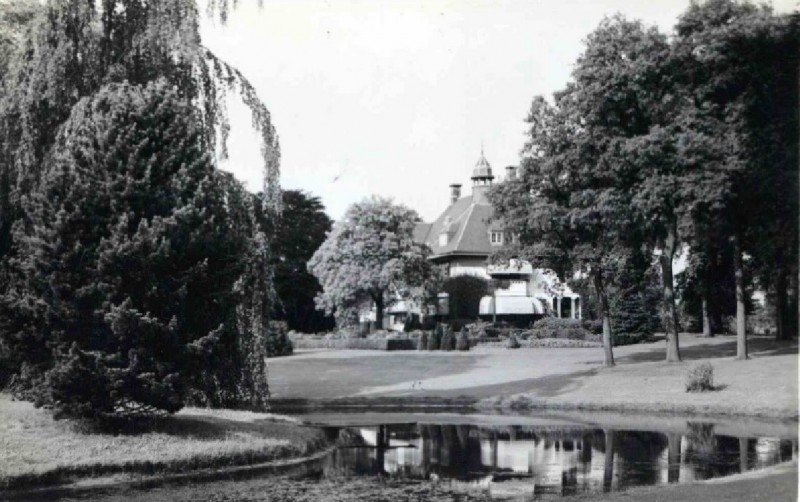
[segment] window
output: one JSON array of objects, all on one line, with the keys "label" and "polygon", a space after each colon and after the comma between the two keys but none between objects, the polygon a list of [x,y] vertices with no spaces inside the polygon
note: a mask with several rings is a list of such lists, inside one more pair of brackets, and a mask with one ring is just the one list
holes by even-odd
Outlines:
[{"label": "window", "polygon": [[448,242],[448,234],[444,232],[439,235],[439,246],[446,246]]},{"label": "window", "polygon": [[501,231],[491,231],[490,234],[490,241],[492,245],[499,245],[503,244],[503,232]]}]

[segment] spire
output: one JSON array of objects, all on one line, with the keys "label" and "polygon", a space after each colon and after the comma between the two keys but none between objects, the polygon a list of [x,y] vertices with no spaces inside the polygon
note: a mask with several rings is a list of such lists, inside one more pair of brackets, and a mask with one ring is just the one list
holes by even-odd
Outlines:
[{"label": "spire", "polygon": [[491,167],[485,157],[484,152],[483,145],[481,145],[481,153],[479,158],[474,167],[472,176],[473,184],[478,185],[490,184],[494,178]]}]

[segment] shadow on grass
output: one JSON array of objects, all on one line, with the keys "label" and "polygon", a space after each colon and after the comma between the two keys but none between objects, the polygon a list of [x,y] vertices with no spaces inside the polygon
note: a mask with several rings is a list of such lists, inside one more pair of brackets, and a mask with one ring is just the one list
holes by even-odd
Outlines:
[{"label": "shadow on grass", "polygon": [[149,433],[163,434],[177,438],[201,440],[221,440],[232,435],[243,434],[261,437],[268,437],[281,438],[275,431],[284,428],[297,427],[286,423],[265,419],[259,419],[251,421],[241,421],[211,416],[166,415],[137,420],[118,420],[99,423],[91,422],[75,422],[74,427],[76,431],[86,434],[100,434],[127,435],[136,436]]},{"label": "shadow on grass", "polygon": [[[721,343],[694,345],[680,348],[681,360],[687,360],[714,358],[735,357],[737,352],[736,337],[724,336],[727,340]],[[750,335],[748,339],[748,352],[755,357],[798,354],[798,340],[776,341],[774,337],[754,336]],[[661,348],[654,348],[646,351],[618,357],[616,361],[626,363],[653,362],[664,361],[666,352],[666,344]]]}]

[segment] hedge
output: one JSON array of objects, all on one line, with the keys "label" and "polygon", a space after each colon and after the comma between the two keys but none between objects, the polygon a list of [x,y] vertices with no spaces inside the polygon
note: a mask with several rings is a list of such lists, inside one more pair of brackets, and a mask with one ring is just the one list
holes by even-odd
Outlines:
[{"label": "hedge", "polygon": [[295,349],[325,349],[348,350],[383,350],[388,351],[411,350],[416,350],[416,341],[410,338],[402,339],[372,339],[360,338],[338,339],[317,339],[299,338],[292,341]]}]

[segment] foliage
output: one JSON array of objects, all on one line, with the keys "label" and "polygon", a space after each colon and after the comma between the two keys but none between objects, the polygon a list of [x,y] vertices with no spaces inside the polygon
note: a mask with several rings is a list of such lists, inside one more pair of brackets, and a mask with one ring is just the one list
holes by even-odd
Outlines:
[{"label": "foliage", "polygon": [[[332,225],[319,198],[298,190],[284,190],[282,194],[282,215],[275,226],[274,239],[271,247],[274,270],[274,285],[278,301],[275,317],[285,321],[290,329],[309,333],[325,331],[333,328],[333,319],[316,310],[314,299],[321,290],[318,280],[306,270],[308,261],[323,242]],[[268,221],[264,221],[264,226],[268,226]]]},{"label": "foliage", "polygon": [[586,330],[593,334],[602,334],[602,321],[595,319],[581,319],[581,326]]},{"label": "foliage", "polygon": [[521,347],[520,343],[517,339],[516,335],[513,333],[511,333],[508,339],[506,344],[506,348],[513,349],[517,349]]},{"label": "foliage", "polygon": [[581,340],[585,340],[591,337],[591,333],[584,329],[580,320],[551,317],[544,317],[534,323],[533,328],[528,332],[530,338],[535,339],[551,338]]},{"label": "foliage", "polygon": [[450,326],[445,324],[443,328],[443,335],[441,341],[440,350],[445,351],[451,351],[455,350],[456,346],[456,338],[453,330]]},{"label": "foliage", "polygon": [[[197,4],[191,0],[111,0],[100,2],[56,0],[44,4],[14,0],[0,8],[0,309],[0,357],[21,395],[50,402],[59,389],[73,388],[89,372],[108,373],[114,403],[92,413],[101,415],[122,410],[123,403],[145,411],[176,408],[185,399],[209,405],[265,406],[264,322],[272,303],[267,239],[253,228],[253,199],[228,176],[213,172],[215,151],[224,159],[229,129],[225,107],[226,94],[236,92],[252,112],[252,124],[262,138],[265,201],[259,201],[273,218],[280,206],[278,178],[279,150],[269,113],[246,78],[215,56],[200,43]],[[63,413],[81,415],[94,400],[78,396]],[[143,355],[157,339],[164,360]],[[158,399],[160,385],[169,387],[176,399]],[[127,108],[110,96],[133,100]],[[216,0],[210,11],[224,15]],[[163,108],[144,109],[161,101]],[[125,172],[126,155],[130,157],[130,170]],[[110,361],[108,350],[120,354]],[[175,312],[175,319],[160,317]]]},{"label": "foliage", "polygon": [[[481,298],[489,294],[489,282],[485,279],[478,277],[465,275],[461,276],[451,277],[445,280],[442,291],[448,294],[449,310],[449,317],[452,319],[469,319],[473,320],[479,317],[479,306]],[[454,329],[460,329],[460,326],[454,326]]]},{"label": "foliage", "polygon": [[421,300],[428,297],[430,293],[427,289],[429,279],[433,275],[433,267],[427,259],[430,251],[427,245],[416,243],[413,238],[413,227],[419,220],[417,213],[401,205],[392,204],[391,200],[373,197],[350,207],[341,221],[337,222],[321,246],[314,254],[308,264],[309,269],[322,285],[322,291],[316,298],[318,308],[335,314],[338,322],[344,322],[370,301],[376,308],[376,325],[382,326],[384,307],[396,294],[408,300]]},{"label": "foliage", "polygon": [[436,328],[432,331],[429,337],[428,336],[427,350],[430,351],[440,350],[442,341],[444,328],[442,324],[437,324]]},{"label": "foliage", "polygon": [[662,298],[658,273],[655,267],[649,265],[645,259],[639,261],[628,259],[620,266],[615,282],[615,286],[610,294],[610,309],[614,330],[614,344],[619,345],[648,340],[658,331],[662,330],[661,306]]},{"label": "foliage", "polygon": [[457,338],[455,350],[462,351],[469,351],[471,344],[467,328],[463,326],[459,333]]},{"label": "foliage", "polygon": [[701,392],[710,391],[715,390],[713,378],[713,366],[707,362],[694,365],[687,374],[686,381],[686,392]]},{"label": "foliage", "polygon": [[293,353],[293,345],[288,336],[288,332],[287,323],[280,321],[270,321],[268,327],[266,345],[266,351],[267,357],[276,357],[290,355]]},{"label": "foliage", "polygon": [[[797,74],[800,63],[798,52],[800,20],[797,16],[775,16],[769,7],[727,0],[714,0],[690,6],[677,22],[674,55],[681,90],[686,96],[680,115],[680,123],[685,132],[679,140],[685,146],[684,159],[696,167],[695,183],[685,185],[696,194],[687,210],[695,249],[709,264],[720,247],[731,246],[733,255],[731,270],[735,278],[738,342],[738,358],[746,358],[747,277],[755,277],[777,301],[776,322],[783,324],[788,284],[785,277],[797,274],[798,104]],[[713,297],[705,288],[714,281],[712,272],[701,267],[698,276],[702,296]]]},{"label": "foliage", "polygon": [[[193,112],[168,84],[161,82],[142,87],[112,83],[76,105],[56,140],[52,161],[39,188],[25,202],[26,221],[15,226],[11,286],[1,302],[4,342],[16,361],[26,364],[28,381],[16,380],[20,390],[36,391],[40,402],[53,405],[58,415],[89,418],[178,410],[190,394],[208,404],[262,406],[267,394],[263,358],[248,362],[248,358],[263,353],[259,330],[242,329],[250,316],[263,317],[263,311],[243,306],[260,295],[250,287],[264,276],[247,270],[262,264],[252,216],[251,197],[229,176],[216,171],[202,147],[202,131]],[[97,389],[88,394],[79,390],[90,381]]]},{"label": "foliage", "polygon": [[292,342],[295,348],[302,349],[322,349],[345,350],[367,350],[398,351],[417,350],[417,346],[414,339],[408,338],[359,338],[327,339],[310,336],[295,338]]},{"label": "foliage", "polygon": [[224,103],[228,92],[237,92],[252,112],[253,125],[261,136],[266,202],[271,209],[278,209],[280,205],[278,178],[279,148],[269,113],[248,81],[236,70],[217,58],[201,44],[197,6],[194,0],[158,0],[150,2],[135,0],[111,0],[100,2],[88,2],[80,0],[49,1],[14,45],[0,94],[0,232],[0,260],[11,247],[10,228],[22,215],[21,200],[39,181],[59,129],[79,100],[96,92],[104,85],[115,82],[143,86],[162,77],[180,90],[182,98],[191,103],[200,121],[204,146],[211,151],[218,146],[222,157],[226,156],[229,127]]},{"label": "foliage", "polygon": [[414,331],[423,329],[422,324],[419,319],[419,315],[415,314],[411,314],[407,320],[404,325],[403,331],[407,333]]},{"label": "foliage", "polygon": [[423,331],[419,337],[418,339],[417,348],[419,350],[427,350],[427,349],[429,342],[429,335],[427,331]]}]

